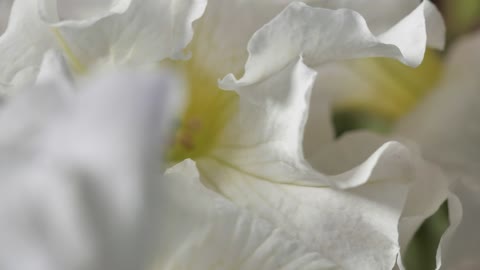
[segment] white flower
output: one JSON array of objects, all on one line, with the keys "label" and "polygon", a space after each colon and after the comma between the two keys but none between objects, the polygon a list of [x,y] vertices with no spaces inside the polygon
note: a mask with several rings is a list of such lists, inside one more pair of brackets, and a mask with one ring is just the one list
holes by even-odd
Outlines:
[{"label": "white flower", "polygon": [[[316,252],[318,257],[327,259],[337,267],[344,269],[392,269],[401,246],[403,249],[420,223],[438,208],[447,195],[447,184],[444,176],[405,148],[394,142],[386,143],[362,164],[346,168],[335,176],[328,176],[313,170],[304,159],[302,147],[303,128],[307,115],[310,91],[315,79],[315,71],[305,65],[304,61],[313,67],[338,59],[367,56],[390,56],[413,65],[420,63],[426,44],[426,31],[425,14],[432,15],[435,20],[440,18],[429,2],[424,2],[403,20],[392,28],[376,36],[370,32],[364,19],[357,13],[350,10],[332,10],[312,7],[299,3],[293,3],[267,24],[254,33],[248,44],[249,56],[243,77],[237,80],[233,75],[226,76],[220,83],[221,88],[234,89],[238,96],[238,109],[227,114],[229,120],[219,119],[225,109],[217,109],[214,94],[211,100],[192,99],[190,105],[193,109],[185,115],[173,156],[177,159],[194,158],[203,184],[282,231],[306,249]],[[217,71],[201,67],[233,65],[236,72],[237,59],[243,56],[220,46],[219,56],[215,57],[215,51],[202,53],[202,49],[196,48],[204,40],[200,34],[192,43],[193,57],[187,69],[198,70],[190,74],[201,74],[202,83],[193,83],[190,91],[206,91],[209,70],[215,75]],[[207,6],[206,17],[199,20],[200,29],[207,29],[209,21],[236,20],[237,16],[242,16],[243,9],[235,6],[230,10],[226,7],[215,17],[215,6]],[[277,269],[283,266],[287,269],[307,269],[276,261],[270,268],[259,264],[252,268],[249,260],[263,261],[261,252],[251,254],[245,264],[231,262],[239,269]],[[425,184],[433,176],[438,176],[441,186],[422,202],[415,190]],[[210,268],[220,262],[212,257],[210,262],[196,248],[201,242],[186,247],[181,255],[194,254],[203,258],[194,265]],[[218,27],[210,26],[213,32],[203,38],[215,36],[221,45],[220,35],[215,30],[224,33],[233,32],[237,34],[233,39],[238,41],[241,34],[234,25],[220,23]],[[202,125],[223,122],[223,126],[201,131]],[[412,40],[407,41],[410,35],[397,37],[398,32],[412,34]],[[229,62],[221,63],[224,51]],[[433,32],[433,40],[442,39]],[[319,140],[318,149],[324,147]],[[410,42],[417,42],[413,48]],[[189,162],[181,166],[193,165]]]},{"label": "white flower", "polygon": [[[441,18],[430,2],[409,3],[386,29],[376,25],[375,19],[361,3],[345,1],[337,6],[327,2],[319,2],[315,8],[299,2],[237,1],[230,4],[220,1],[211,1],[197,27],[198,33],[191,44],[192,58],[188,62],[172,64],[184,70],[189,89],[187,109],[181,118],[174,143],[168,150],[169,161],[176,164],[166,172],[157,192],[159,214],[161,221],[157,234],[160,238],[156,266],[161,269],[391,269],[419,223],[447,197],[446,180],[413,152],[396,142],[387,142],[362,162],[349,167],[341,160],[330,159],[332,166],[345,166],[332,177],[313,169],[303,156],[303,132],[308,113],[310,92],[315,82],[316,68],[334,60],[376,56],[394,58],[413,66],[421,63],[427,42],[440,47],[444,38]],[[1,52],[0,78],[9,84],[31,83],[37,75],[38,64],[46,50],[59,48],[75,72],[106,63],[152,65],[168,57],[175,59],[192,36],[190,25],[201,13],[204,2],[182,1],[171,5],[172,9],[154,9],[166,1],[120,1],[107,12],[91,19],[56,21],[53,2],[39,1],[43,17],[53,23],[54,33],[36,16],[36,10],[31,1],[19,0],[15,4],[9,29],[0,40],[0,52],[11,51],[11,55]],[[438,176],[439,188],[424,198],[417,196],[417,188],[432,176]],[[317,147],[328,152],[326,141],[331,141],[329,122],[323,122]],[[240,71],[246,58],[245,73],[239,80],[232,73],[224,77],[218,85],[230,91],[218,90],[217,77],[227,73]],[[26,37],[36,37],[39,45],[32,47]],[[313,104],[321,111],[328,110],[321,104]],[[173,11],[152,16],[154,11]],[[34,28],[26,21],[36,18]],[[343,6],[360,10],[339,9]],[[30,48],[25,55],[18,52]],[[28,34],[35,30],[40,34]],[[38,81],[44,78],[41,72]]]},{"label": "white flower", "polygon": [[[478,259],[480,247],[476,231],[480,223],[478,217],[480,209],[480,189],[479,180],[480,172],[478,168],[479,152],[478,139],[480,135],[480,127],[476,118],[480,112],[478,106],[480,83],[477,72],[480,65],[480,59],[474,50],[480,45],[480,35],[477,33],[453,46],[448,53],[443,70],[439,58],[431,51],[426,65],[417,70],[400,69],[398,65],[384,60],[358,60],[331,64],[318,70],[320,79],[331,79],[324,85],[318,85],[312,102],[322,102],[333,99],[335,106],[351,109],[369,110],[375,114],[385,116],[395,123],[388,135],[377,135],[362,131],[356,131],[345,134],[336,145],[330,145],[330,151],[315,149],[315,141],[311,140],[305,142],[310,155],[308,159],[314,166],[325,171],[336,172],[358,163],[386,141],[393,139],[404,141],[419,149],[422,155],[434,166],[448,176],[451,190],[454,194],[450,194],[448,202],[451,227],[442,241],[442,269],[476,269],[480,264]],[[417,188],[417,193],[425,199],[435,194],[437,189],[444,189],[444,183],[433,177],[426,180],[424,186]],[[333,158],[345,161],[336,167],[330,160]],[[421,215],[432,214],[437,208],[433,207]],[[307,123],[307,128],[315,129],[316,122]],[[316,112],[322,118],[329,118],[320,112]],[[339,151],[339,146],[343,147],[344,151]],[[417,211],[422,208],[417,204]],[[422,219],[417,222],[416,228]]]}]

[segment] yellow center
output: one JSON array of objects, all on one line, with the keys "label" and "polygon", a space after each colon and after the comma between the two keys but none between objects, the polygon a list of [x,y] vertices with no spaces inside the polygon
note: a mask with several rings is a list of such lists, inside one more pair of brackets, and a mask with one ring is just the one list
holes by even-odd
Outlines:
[{"label": "yellow center", "polygon": [[218,88],[217,83],[217,78],[211,76],[200,67],[194,59],[187,62],[176,62],[174,65],[182,70],[187,80],[188,94],[187,106],[182,116],[179,121],[177,130],[168,155],[168,160],[172,162],[177,162],[188,158],[195,159],[208,153],[218,140],[224,127],[235,112],[237,108],[237,93],[230,91],[225,91]]}]

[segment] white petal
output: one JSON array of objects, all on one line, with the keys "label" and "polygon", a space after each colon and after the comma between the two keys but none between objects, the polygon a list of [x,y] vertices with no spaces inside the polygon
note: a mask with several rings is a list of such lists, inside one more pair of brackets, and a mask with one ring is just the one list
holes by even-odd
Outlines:
[{"label": "white petal", "polygon": [[261,177],[245,172],[240,168],[226,164],[224,160],[205,159],[198,162],[204,181],[236,204],[260,216],[286,231],[310,249],[339,264],[341,269],[392,269],[399,251],[397,228],[406,195],[406,185],[400,181],[375,181],[359,187],[341,191],[331,187],[312,187],[297,185],[275,183]]},{"label": "white petal", "polygon": [[[0,158],[2,195],[0,231],[0,265],[5,269],[142,269],[151,265],[157,243],[150,237],[158,228],[156,212],[156,197],[163,143],[170,124],[172,106],[176,105],[175,96],[178,91],[167,77],[121,74],[92,85],[77,96],[61,112],[61,117],[52,117],[44,123],[44,130],[22,140],[2,141]],[[7,102],[6,109],[17,103],[31,103],[32,107],[12,111],[27,114],[38,114],[36,108],[50,106],[49,99],[59,90],[52,87],[42,92],[48,98],[33,100],[38,91],[26,91],[25,95],[13,99],[12,105]],[[12,110],[2,110],[2,117],[11,116]],[[8,155],[10,149],[17,149],[17,156]]]},{"label": "white petal", "polygon": [[45,130],[53,120],[63,114],[71,104],[74,94],[68,72],[61,56],[53,51],[48,51],[45,56],[37,79],[38,87],[31,89],[22,89],[18,94],[20,98],[8,99],[5,101],[6,105],[1,107],[0,122],[0,126],[9,127],[0,130],[0,144],[5,147],[13,147],[13,149],[20,147],[30,147],[30,142]]},{"label": "white petal", "polygon": [[441,243],[442,247],[441,253],[436,256],[442,255],[442,269],[449,270],[472,270],[480,268],[479,252],[480,248],[480,239],[478,233],[477,234],[480,221],[479,217],[480,213],[480,185],[470,183],[469,185],[459,184],[453,190],[456,197],[448,200],[453,202],[449,207],[450,223],[457,226],[443,238]]},{"label": "white petal", "polygon": [[303,159],[302,146],[303,127],[308,109],[308,100],[315,72],[304,65],[301,59],[264,81],[236,89],[240,97],[238,113],[227,127],[220,143],[208,156],[198,160],[198,166],[204,183],[236,204],[245,208],[292,234],[305,245],[338,263],[344,269],[388,269],[393,267],[400,248],[398,240],[398,224],[408,193],[409,182],[414,172],[410,153],[401,144],[390,142],[382,146],[364,162],[330,177],[317,172]]},{"label": "white petal", "polygon": [[247,44],[253,33],[279,13],[292,0],[279,0],[275,1],[265,0],[232,0],[227,2],[223,0],[209,0],[204,14],[195,25],[195,35],[190,47],[192,51],[195,64],[201,67],[202,72],[207,72],[211,76],[215,78],[225,76],[228,72],[236,73],[241,72],[248,55],[246,50]]},{"label": "white petal", "polygon": [[[153,0],[145,1],[129,1],[122,1],[112,7],[107,16],[93,21],[61,21],[51,25],[57,28],[76,57],[81,60],[83,65],[89,65],[100,62],[116,65],[123,64],[152,65],[166,58],[183,58],[183,50],[193,37],[192,23],[202,15],[206,5],[206,0],[187,0],[177,1],[167,0],[157,1]],[[115,16],[117,12],[121,14]]]},{"label": "white petal", "polygon": [[268,220],[261,218],[254,214],[242,209],[218,194],[204,187],[200,181],[196,167],[190,159],[168,170],[166,177],[161,183],[158,208],[161,220],[161,226],[159,232],[161,248],[158,253],[157,263],[155,269],[199,269],[237,269],[241,270],[260,269],[270,270],[281,269],[287,270],[306,269],[340,269],[319,254],[297,239],[295,234],[284,230]]},{"label": "white petal", "polygon": [[[332,141],[333,133],[330,121],[331,117],[329,104],[337,106],[346,104],[350,101],[371,101],[379,111],[397,112],[404,109],[398,107],[401,102],[409,99],[401,97],[395,99],[393,103],[389,100],[382,100],[378,103],[378,92],[375,87],[383,88],[385,83],[397,83],[385,75],[384,66],[373,65],[374,59],[367,60],[359,59],[354,62],[356,66],[346,61],[327,63],[320,65],[315,68],[318,73],[317,81],[312,94],[312,103],[306,128],[304,140],[306,157],[310,157],[318,146]],[[331,9],[350,8],[359,12],[365,19],[369,28],[376,34],[380,34],[392,26],[417,7],[418,1],[383,1],[373,4],[368,1],[309,1],[312,5]],[[440,48],[444,40],[444,25],[439,14],[430,2],[426,1],[423,5],[429,45]],[[414,17],[415,12],[399,23],[407,28],[406,23]],[[418,6],[415,20],[421,20],[422,15],[417,12],[422,8]],[[412,26],[412,31],[405,35],[410,35],[419,30]],[[395,26],[390,32],[396,32],[400,26]],[[307,64],[309,59],[304,54]],[[378,72],[379,74],[373,74],[370,72]],[[415,33],[422,35],[421,31]],[[323,54],[329,54],[328,50]],[[419,51],[423,50],[420,45]],[[428,27],[432,28],[431,32]],[[424,72],[428,75],[431,73]]]},{"label": "white petal", "polygon": [[[410,153],[411,164],[409,176],[412,180],[408,189],[408,195],[406,203],[403,210],[399,226],[399,239],[402,252],[406,249],[407,245],[421,224],[429,217],[435,213],[448,196],[448,181],[444,172],[435,166],[421,159],[421,157],[412,150]],[[368,132],[350,132],[335,142],[324,146],[313,156],[309,160],[314,167],[320,170],[333,174],[339,173],[359,165],[375,151],[379,147],[389,140],[388,138]],[[399,175],[399,172],[396,172],[392,169],[387,169],[386,174]],[[399,171],[403,168],[395,168]]]},{"label": "white petal", "polygon": [[475,34],[455,46],[449,55],[445,77],[436,90],[426,97],[416,110],[402,120],[397,127],[397,132],[409,138],[418,143],[428,159],[436,162],[452,172],[463,177],[472,177],[474,181],[479,182],[480,172],[478,165],[480,158],[480,148],[479,144],[480,128],[477,117],[480,113],[480,80],[476,71],[480,68],[480,54],[476,53],[476,49],[480,44],[480,34]]},{"label": "white petal", "polygon": [[42,64],[36,79],[36,84],[42,85],[43,84],[54,84],[56,83],[63,84],[62,86],[58,86],[59,89],[70,89],[73,93],[73,82],[72,75],[66,62],[61,53],[57,51],[50,50],[45,53]]},{"label": "white petal", "polygon": [[[334,9],[345,8],[355,10],[363,16],[372,32],[376,35],[383,33],[400,21],[419,5],[420,0],[405,0],[401,1],[391,0],[378,1],[366,0],[353,0],[325,1],[311,0],[305,2],[313,6]],[[423,1],[425,5],[425,21],[427,28],[427,37],[429,47],[441,49],[445,46],[445,25],[440,14],[431,1]]]},{"label": "white petal", "polygon": [[427,1],[421,4],[406,17],[388,30],[376,36],[371,33],[363,17],[359,14],[350,10],[339,10],[335,11],[319,8],[313,8],[301,3],[296,2],[289,5],[284,11],[254,34],[248,45],[249,57],[245,66],[245,73],[242,78],[238,80],[231,74],[222,80],[221,86],[227,89],[232,89],[239,85],[251,84],[280,70],[296,59],[301,54],[309,66],[316,66],[327,61],[362,57],[379,56],[395,58],[409,65],[416,66],[421,62],[427,44],[426,29],[426,15],[432,13],[436,14],[436,10]]},{"label": "white petal", "polygon": [[8,27],[0,38],[0,95],[10,89],[29,85],[33,83],[38,72],[45,52],[51,48],[57,48],[52,33],[43,23],[38,16],[37,4],[37,0],[16,0],[13,5]]},{"label": "white petal", "polygon": [[463,220],[452,241],[452,246],[447,245],[445,249],[446,269],[475,269],[478,265],[478,242],[474,237],[477,233],[477,228],[480,224],[477,218],[478,212],[478,201],[474,198],[479,196],[480,172],[478,165],[480,160],[479,149],[480,128],[477,117],[480,113],[479,105],[480,99],[480,82],[477,71],[480,66],[480,55],[475,53],[480,43],[480,35],[477,33],[455,45],[449,55],[445,77],[437,89],[427,96],[422,104],[399,124],[397,132],[417,142],[427,158],[436,162],[451,173],[452,177],[455,181],[453,192],[458,192],[457,195],[462,203],[464,210]]},{"label": "white petal", "polygon": [[[335,177],[333,181],[324,175],[313,170],[303,157],[303,132],[309,106],[309,99],[312,85],[315,78],[315,72],[304,65],[301,58],[297,63],[292,64],[268,79],[259,83],[239,88],[235,91],[240,95],[238,112],[225,129],[218,144],[210,155],[227,161],[236,167],[242,168],[249,173],[275,182],[314,185],[330,185],[343,188],[353,187],[363,184],[372,178],[371,173],[376,168],[376,164],[385,157],[389,160],[396,160],[393,165],[382,164],[376,176],[382,178],[395,174],[401,175],[403,179],[409,178],[408,173],[410,164],[408,150],[406,153],[401,146],[394,144],[387,145],[366,161],[365,166]],[[340,171],[335,171],[334,174],[340,174],[354,167],[352,166]],[[315,145],[317,150],[321,150],[324,145]]]},{"label": "white petal", "polygon": [[[289,181],[294,175],[297,179],[313,179],[322,178],[318,174],[311,170],[304,160],[302,147],[303,133],[304,126],[307,116],[310,91],[315,78],[315,72],[304,65],[301,59],[297,63],[293,63],[268,80],[249,86],[240,88],[236,90],[240,97],[238,113],[234,117],[226,128],[213,155],[225,157],[231,162],[242,167],[248,167],[256,174],[276,175],[275,179],[280,182]],[[264,154],[260,155],[252,155],[251,151],[257,151],[261,149]]]},{"label": "white petal", "polygon": [[[422,221],[436,210],[446,196],[446,181],[428,197],[421,198],[413,189],[419,187],[422,191],[430,179],[424,175],[434,173],[428,169],[424,171],[417,168],[418,156],[397,143],[386,143],[375,152],[369,152],[350,167],[344,167],[330,178],[313,170],[303,158],[302,141],[310,93],[315,77],[315,72],[305,66],[301,60],[296,62],[300,54],[308,65],[316,66],[331,60],[370,56],[387,56],[395,58],[411,65],[417,65],[423,57],[426,45],[426,29],[425,16],[430,10],[428,4],[423,3],[404,19],[387,31],[377,36],[371,33],[362,17],[357,13],[347,10],[334,11],[309,7],[300,3],[293,3],[268,24],[255,33],[249,44],[249,56],[243,77],[237,80],[230,74],[219,83],[223,88],[236,90],[240,97],[238,115],[227,128],[221,144],[211,155],[199,161],[199,167],[205,182],[213,189],[223,194],[232,201],[297,234],[302,241],[325,254],[346,269],[388,269],[393,267],[396,257]],[[356,236],[350,235],[350,228],[344,224],[353,224],[360,230]],[[337,241],[342,237],[335,233],[350,237],[350,242]],[[371,242],[365,241],[361,232],[368,232]],[[326,140],[321,140],[316,146],[319,151]],[[375,220],[375,224],[362,223],[363,220]],[[363,252],[372,252],[382,257],[376,257]],[[352,204],[368,211],[353,209]],[[409,40],[405,39],[404,32],[408,32]],[[331,132],[327,129],[324,134],[328,137]],[[385,218],[377,221],[378,215]],[[388,195],[380,198],[379,193]],[[376,202],[371,205],[362,202]],[[410,46],[409,41],[418,46]],[[357,190],[363,190],[360,196]],[[387,209],[378,209],[384,205]]]},{"label": "white petal", "polygon": [[[329,162],[325,167],[318,167],[335,176],[327,176],[317,172],[302,158],[302,134],[308,108],[308,99],[315,75],[314,71],[305,66],[301,59],[296,63],[292,64],[262,82],[235,89],[240,96],[238,113],[226,129],[219,146],[208,156],[197,162],[204,181],[211,188],[238,204],[295,234],[305,243],[339,264],[345,269],[388,269],[392,267],[401,248],[405,246],[422,221],[435,212],[446,196],[447,190],[446,183],[441,179],[433,179],[424,175],[432,171],[417,169],[416,154],[397,143],[377,140],[366,141],[362,139],[348,143],[343,148],[340,143],[334,146],[318,145],[317,151],[322,151]],[[421,194],[435,180],[439,189],[429,190],[429,197]],[[353,236],[352,228],[344,224],[355,226],[357,236]],[[366,241],[362,235],[365,231],[372,242]],[[362,223],[366,220],[376,220],[372,223]],[[349,236],[343,242],[340,235]]]},{"label": "white petal", "polygon": [[75,25],[79,27],[90,25],[101,19],[111,15],[124,13],[129,7],[131,0],[85,0],[80,2],[72,0],[41,0],[39,3],[39,11],[43,20],[49,23],[68,24]]},{"label": "white petal", "polygon": [[5,92],[8,88],[32,84],[37,74],[44,53],[51,49],[62,50],[72,70],[78,73],[85,73],[89,69],[106,68],[121,65],[139,65],[152,66],[166,58],[183,58],[183,50],[193,37],[192,22],[201,16],[206,4],[206,0],[158,1],[137,1],[124,0],[114,2],[109,8],[84,19],[76,20],[69,19],[59,20],[56,0],[20,0],[15,2],[8,29],[0,38],[0,86]]},{"label": "white petal", "polygon": [[447,174],[437,166],[426,161],[420,160],[417,156],[414,178],[409,188],[409,192],[407,202],[404,209],[399,227],[400,237],[400,243],[402,248],[402,252],[406,251],[406,247],[424,221],[438,211],[442,204],[448,199],[449,193],[449,179]]}]

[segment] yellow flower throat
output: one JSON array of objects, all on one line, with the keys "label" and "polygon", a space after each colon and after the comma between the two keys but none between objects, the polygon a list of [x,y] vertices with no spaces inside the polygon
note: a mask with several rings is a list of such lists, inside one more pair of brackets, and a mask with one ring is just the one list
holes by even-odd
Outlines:
[{"label": "yellow flower throat", "polygon": [[236,111],[238,97],[236,93],[231,91],[225,91],[218,88],[217,83],[217,78],[211,76],[196,65],[194,58],[187,62],[176,62],[175,66],[182,70],[187,81],[188,93],[187,105],[183,114],[178,123],[177,129],[168,152],[168,160],[172,162],[177,162],[188,158],[195,159],[208,153],[218,140],[222,132],[228,121]]},{"label": "yellow flower throat", "polygon": [[[420,66],[416,68],[409,67],[393,59],[381,58],[374,58],[353,60],[348,64],[351,71],[356,73],[364,80],[368,82],[367,86],[370,90],[359,89],[357,96],[354,92],[352,96],[341,101],[335,106],[337,111],[348,111],[365,112],[382,117],[389,122],[393,122],[406,114],[412,110],[424,96],[434,89],[442,73],[442,60],[438,52],[427,49],[424,60]],[[351,85],[352,89],[359,88],[355,85]]]}]

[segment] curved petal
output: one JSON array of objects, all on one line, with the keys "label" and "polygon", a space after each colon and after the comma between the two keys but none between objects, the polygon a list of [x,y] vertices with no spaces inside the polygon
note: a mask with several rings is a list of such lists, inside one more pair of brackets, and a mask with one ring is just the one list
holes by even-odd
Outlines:
[{"label": "curved petal", "polygon": [[[206,4],[206,0],[187,0],[177,1],[167,0],[157,1],[153,0],[145,1],[134,0],[136,1],[123,1],[116,5],[112,6],[109,15],[91,23],[87,21],[62,21],[50,25],[57,29],[59,34],[69,46],[73,54],[85,67],[96,63],[118,65],[124,64],[145,65],[153,65],[166,58],[182,58],[184,49],[193,37],[192,23],[203,14]],[[118,16],[115,12],[121,12]]]},{"label": "curved petal", "polygon": [[211,76],[216,79],[223,76],[229,72],[236,73],[241,72],[248,55],[245,49],[249,40],[255,31],[259,29],[281,11],[292,0],[281,0],[277,1],[263,0],[233,0],[228,2],[221,0],[209,0],[204,15],[195,24],[195,35],[190,47],[192,51],[193,61]]},{"label": "curved petal", "polygon": [[[91,85],[80,94],[71,99],[69,106],[63,108],[59,117],[51,117],[45,121],[43,131],[23,140],[2,141],[0,155],[2,203],[0,207],[0,240],[0,263],[3,269],[143,269],[151,264],[157,242],[149,237],[158,229],[156,210],[156,191],[163,144],[170,124],[172,106],[176,106],[176,90],[168,77],[122,74]],[[48,87],[42,92],[47,98],[33,100],[38,91],[26,91],[25,96],[13,97],[1,112],[2,117],[11,117],[10,113],[38,114],[37,108],[51,105],[48,98],[56,98],[58,88]],[[13,110],[7,109],[21,102],[33,105]],[[12,155],[14,149],[20,150]]]},{"label": "curved petal", "polygon": [[480,66],[480,55],[475,53],[480,43],[480,34],[476,33],[455,45],[449,55],[445,77],[436,90],[431,93],[417,109],[401,121],[397,128],[398,133],[408,137],[417,142],[427,158],[439,164],[451,173],[451,178],[455,180],[453,192],[456,193],[463,205],[464,211],[463,219],[457,232],[453,237],[452,246],[446,246],[446,269],[474,269],[478,264],[478,241],[476,242],[474,237],[477,233],[477,228],[480,224],[476,218],[478,214],[478,201],[474,198],[479,196],[480,172],[478,165],[480,158],[480,149],[479,145],[480,129],[477,117],[480,113],[479,105],[480,99],[480,81],[476,72]]},{"label": "curved petal", "polygon": [[[61,50],[73,71],[77,73],[84,73],[91,69],[100,69],[110,65],[116,66],[127,65],[139,65],[152,66],[165,58],[183,58],[183,50],[190,41],[193,35],[192,22],[201,16],[206,4],[206,0],[158,1],[131,1],[127,0],[117,1],[105,11],[82,20],[59,20],[56,0],[20,0],[15,2],[7,31],[0,38],[0,86],[6,91],[10,87],[16,87],[33,83],[44,53],[51,49]],[[39,13],[43,16],[42,20]]]},{"label": "curved petal", "polygon": [[277,269],[293,270],[298,269],[341,269],[327,260],[317,251],[311,249],[296,237],[295,232],[287,231],[273,223],[239,207],[218,194],[206,188],[201,184],[199,175],[194,163],[190,160],[186,160],[167,171],[165,179],[161,181],[158,208],[161,220],[161,228],[159,232],[161,247],[158,253],[155,269],[237,269],[241,270],[258,269],[272,270]]},{"label": "curved petal", "polygon": [[276,183],[255,175],[244,172],[241,168],[226,165],[224,161],[212,158],[200,160],[198,164],[204,182],[238,205],[256,214],[288,232],[310,249],[324,255],[328,259],[339,264],[341,269],[392,269],[399,251],[397,228],[406,195],[406,184],[399,181],[376,181],[354,188],[346,190],[339,190],[329,187],[312,187],[297,185]]},{"label": "curved petal", "polygon": [[[302,158],[302,138],[311,87],[315,78],[315,72],[304,65],[301,58],[297,63],[290,65],[263,81],[235,89],[240,96],[237,114],[225,130],[220,145],[207,157],[197,162],[206,185],[238,204],[297,233],[301,239],[323,253],[346,269],[386,269],[395,262],[396,256],[406,245],[420,224],[436,210],[447,196],[447,182],[435,176],[443,175],[425,163],[415,153],[398,144],[382,138],[356,137],[330,145],[313,145],[328,163],[311,163],[320,171],[335,175],[327,176],[316,171]],[[371,224],[359,224],[357,219],[371,221],[374,217],[357,217],[366,214],[352,205],[366,207],[366,212],[372,215],[378,214],[380,210],[371,205],[363,205],[362,200],[375,202],[375,207],[388,205],[389,214],[382,212],[381,216],[387,217],[381,228],[370,228]],[[339,236],[331,232],[333,227],[339,234],[349,235],[349,227],[339,224],[353,224],[368,232],[372,241],[385,245],[370,244],[352,237],[350,242],[338,242]],[[364,253],[366,246],[385,258],[383,262]],[[342,219],[335,221],[334,214],[353,218],[349,221]],[[343,257],[341,249],[350,249],[348,258]],[[379,194],[391,194],[384,198],[375,197]],[[354,249],[355,243],[361,243],[362,248]],[[362,261],[365,257],[374,258],[372,261]],[[381,232],[385,230],[390,232],[375,234],[371,230]],[[356,193],[357,189],[364,191],[361,196]],[[334,209],[330,218],[328,209]],[[429,196],[422,194],[428,190]],[[432,191],[431,184],[437,187]],[[326,243],[327,248],[319,243]]]},{"label": "curved petal", "polygon": [[469,184],[457,184],[453,190],[456,201],[451,199],[453,203],[449,205],[450,223],[457,226],[442,241],[442,250],[441,254],[443,259],[442,269],[449,270],[472,270],[477,269],[480,265],[479,253],[480,247],[480,241],[478,233],[478,227],[480,223],[480,185],[471,183]]},{"label": "curved petal", "polygon": [[[400,21],[419,5],[420,0],[406,0],[402,1],[390,0],[379,1],[363,0],[344,0],[336,1],[314,0],[307,0],[306,3],[313,6],[334,9],[345,8],[354,10],[361,14],[365,19],[372,33],[378,35],[389,30],[394,25]],[[445,42],[445,24],[440,14],[431,1],[423,1],[426,6],[425,13],[426,21],[425,19],[427,34],[427,45],[432,48],[443,49]]]},{"label": "curved petal", "polygon": [[219,144],[209,155],[196,161],[204,184],[239,205],[293,234],[309,248],[323,254],[330,260],[340,265],[342,269],[388,269],[393,267],[400,248],[398,230],[399,222],[414,174],[414,162],[410,152],[398,143],[389,142],[382,146],[362,163],[340,172],[335,176],[326,176],[312,169],[302,156],[302,134],[307,112],[309,95],[316,73],[304,65],[301,59],[264,81],[236,89],[239,96],[238,112],[226,128]]},{"label": "curved petal", "polygon": [[280,70],[296,59],[301,54],[309,66],[315,66],[331,60],[378,56],[395,58],[408,65],[416,66],[420,64],[426,48],[427,40],[426,34],[427,30],[426,21],[430,14],[436,14],[435,18],[439,18],[436,9],[428,2],[424,2],[404,18],[388,30],[378,35],[372,34],[364,18],[358,13],[351,10],[340,10],[334,11],[321,8],[313,8],[301,3],[296,2],[291,4],[280,14],[254,34],[248,45],[249,57],[245,66],[245,73],[242,78],[238,80],[231,74],[227,75],[221,82],[221,86],[226,89],[232,89],[239,85],[251,84]]},{"label": "curved petal", "polygon": [[[236,91],[240,96],[239,100],[238,111],[225,129],[213,154],[241,167],[249,167],[251,173],[269,175],[276,175],[275,179],[280,182],[289,181],[294,175],[296,179],[312,179],[323,178],[319,174],[310,169],[308,164],[304,161],[302,145],[304,124],[307,118],[308,106],[311,88],[315,78],[315,72],[304,65],[301,58],[297,63],[292,64],[273,76],[269,79],[250,86],[238,88]],[[253,153],[258,151],[263,152],[261,156]],[[320,182],[326,183],[326,179]]]},{"label": "curved petal", "polygon": [[[232,1],[210,0],[207,6],[204,16],[196,23],[194,40],[191,45],[195,62],[202,67],[202,70],[208,70],[213,77],[225,76],[225,70],[238,75],[243,69],[243,65],[247,58],[248,54],[246,50],[247,44],[253,33],[264,25],[289,4],[292,0],[270,1],[255,1],[251,0],[245,1]],[[313,6],[329,9],[336,9],[345,8],[357,11],[364,17],[371,31],[377,35],[386,31],[406,16],[419,5],[419,0],[408,0],[402,1],[390,0],[378,2],[368,0],[358,1],[346,0],[340,1],[308,0],[303,2]],[[427,3],[433,12],[426,15],[428,46],[443,48],[445,27],[439,14],[429,1]]]},{"label": "curved petal", "polygon": [[[338,112],[348,111],[359,111],[363,113],[370,114],[383,120],[387,123],[397,120],[412,110],[426,94],[434,89],[442,75],[443,60],[438,52],[431,50],[427,50],[421,65],[415,68],[409,67],[393,59],[381,58],[358,59],[328,63],[315,68],[318,74],[317,81],[312,94],[312,104],[329,101],[333,109]],[[318,121],[308,121],[307,128],[314,129]]]},{"label": "curved petal", "polygon": [[[410,169],[412,173],[408,191],[408,196],[401,216],[399,227],[399,239],[402,252],[404,251],[414,234],[422,223],[429,217],[435,213],[448,196],[448,186],[449,182],[442,170],[431,164],[421,159],[420,155],[412,151],[410,156],[412,165]],[[350,169],[359,165],[380,147],[390,139],[373,133],[360,131],[348,133],[335,142],[318,149],[317,154],[313,156],[309,160],[312,165],[319,170],[332,174],[336,174]],[[387,173],[399,174],[391,170],[387,170]]]},{"label": "curved petal", "polygon": [[[269,179],[274,182],[309,185],[332,186],[343,188],[355,187],[363,184],[372,178],[372,172],[376,168],[383,168],[373,174],[382,179],[392,174],[402,175],[401,179],[409,179],[410,153],[399,144],[389,143],[382,148],[366,162],[364,167],[358,168],[349,172],[344,172],[354,167],[347,168],[343,171],[334,172],[337,176],[331,178],[312,169],[303,156],[303,133],[309,107],[309,101],[311,89],[316,73],[304,65],[301,58],[297,63],[292,64],[273,76],[264,81],[244,87],[239,87],[236,91],[239,95],[238,111],[225,129],[215,149],[210,153],[210,157],[226,161],[233,166],[264,179]],[[315,145],[316,150],[321,150],[324,145]],[[379,162],[383,165],[377,166]]]}]

